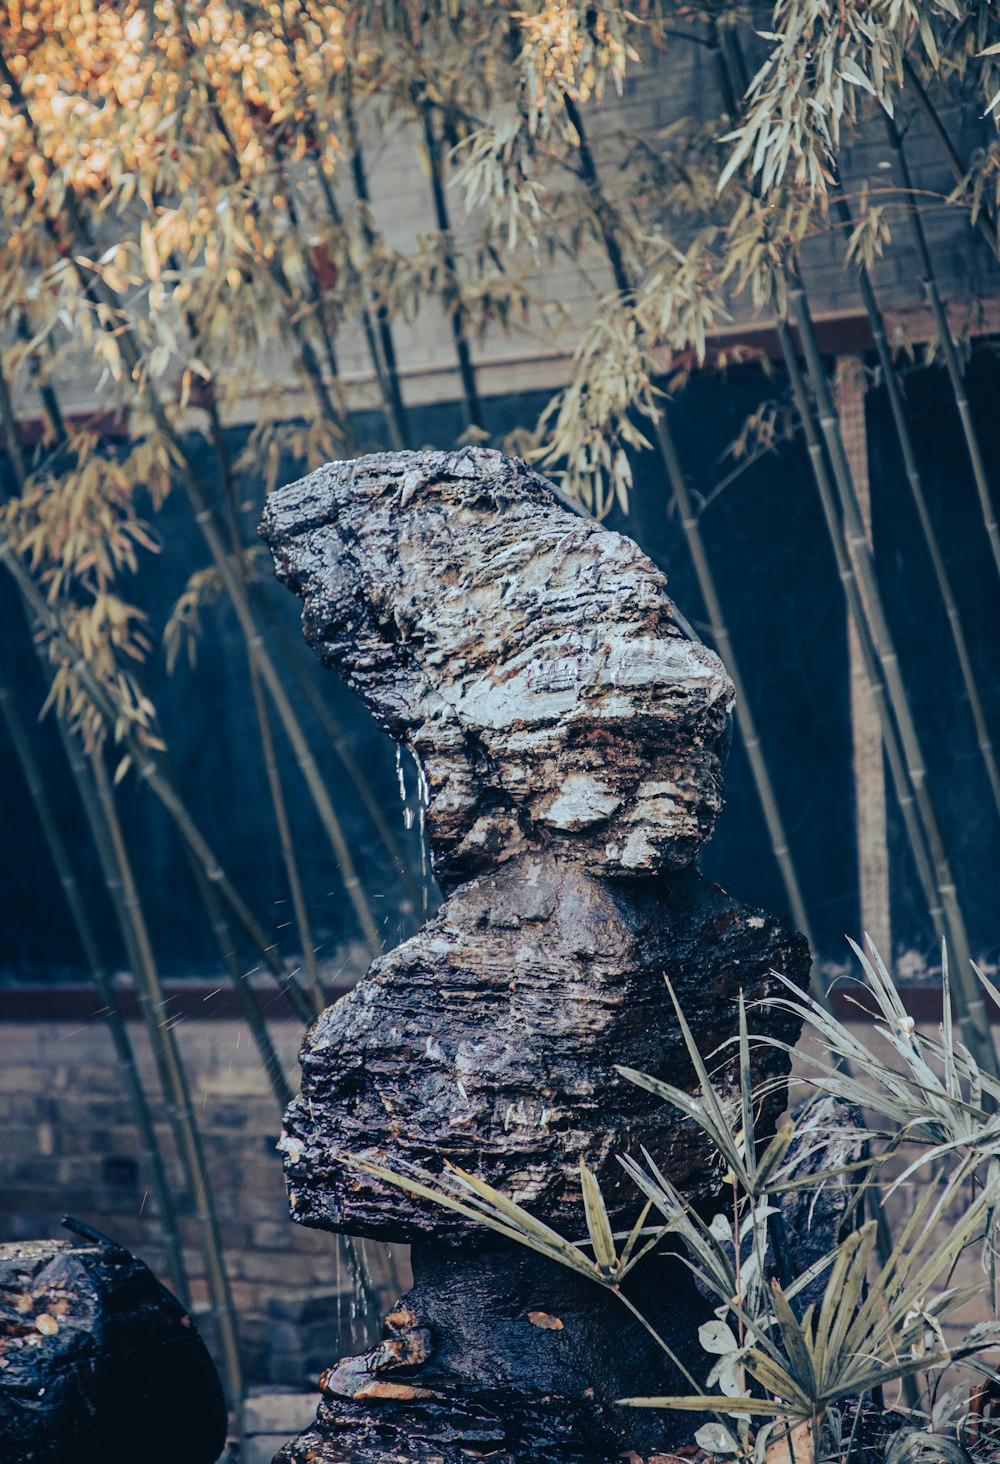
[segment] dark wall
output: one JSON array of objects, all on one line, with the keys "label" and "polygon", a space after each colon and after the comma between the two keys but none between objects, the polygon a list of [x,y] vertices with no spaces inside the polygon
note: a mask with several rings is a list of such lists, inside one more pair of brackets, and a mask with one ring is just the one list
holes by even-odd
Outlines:
[{"label": "dark wall", "polygon": [[[935,589],[931,565],[902,468],[897,441],[884,388],[870,392],[867,404],[870,469],[873,486],[873,530],[882,584],[929,771],[930,783],[974,949],[996,959],[1000,941],[1000,912],[997,907],[1000,824],[979,747],[943,603]],[[958,414],[943,366],[930,366],[911,373],[906,382],[907,414],[927,501],[953,590],[996,754],[1000,758],[1000,581],[989,548]],[[1000,356],[987,345],[972,354],[967,375],[968,396],[996,507],[1000,477]],[[921,902],[898,810],[890,803],[890,848],[894,928],[908,945],[918,949],[933,948],[934,940]]]},{"label": "dark wall", "polygon": [[[763,457],[703,508],[702,527],[822,955],[833,962],[846,959],[845,935],[859,932],[844,606],[805,454],[795,442]],[[994,955],[1000,928],[993,914],[996,828],[947,634],[910,504],[882,393],[869,393],[871,473],[879,570],[954,859],[975,950]],[[194,669],[182,659],[171,677],[157,651],[146,671],[190,806],[234,880],[289,954],[295,950],[284,878],[245,676],[245,652],[231,615],[222,603],[207,609]],[[926,485],[956,579],[984,699],[996,725],[1000,708],[997,639],[998,590],[954,418],[938,371],[914,371],[906,387]],[[79,954],[10,746],[0,728],[0,972],[19,980],[79,974]],[[212,975],[218,964],[179,845],[153,797],[127,777],[120,798],[163,971]],[[705,496],[733,464],[722,457],[750,410],[780,391],[781,381],[745,366],[724,376],[694,377],[669,410],[689,481]],[[728,804],[702,860],[704,871],[742,899],[788,913],[743,750],[736,739],[728,766]],[[358,936],[352,910],[281,729],[276,734],[317,942],[327,954]],[[391,946],[417,918],[344,771],[303,704],[302,716]],[[672,595],[696,628],[704,629],[704,612],[682,535],[654,457],[638,461],[632,514],[610,522],[637,537],[669,574]],[[157,634],[191,570],[205,563],[205,553],[179,490],[155,519],[162,553],[143,556],[141,572],[123,592],[146,609]],[[337,678],[315,665],[302,653],[418,872],[415,832],[404,830],[393,749]],[[123,959],[52,727],[45,721],[33,735],[107,951]],[[6,581],[0,584],[0,648],[26,718],[33,719],[43,697],[17,601]],[[894,931],[898,951],[912,949],[933,960],[933,943],[892,812]],[[1000,366],[990,350],[975,355],[969,385],[992,468],[1000,455]],[[514,428],[534,423],[545,394],[488,400],[489,425],[497,441]],[[419,441],[432,447],[452,445],[463,426],[455,405],[415,413]],[[297,638],[298,603],[275,586],[270,591],[275,611]],[[357,424],[366,448],[381,446],[379,420],[368,416]],[[196,444],[203,473],[212,473],[208,450]],[[243,495],[256,501],[257,484],[246,481]]]}]

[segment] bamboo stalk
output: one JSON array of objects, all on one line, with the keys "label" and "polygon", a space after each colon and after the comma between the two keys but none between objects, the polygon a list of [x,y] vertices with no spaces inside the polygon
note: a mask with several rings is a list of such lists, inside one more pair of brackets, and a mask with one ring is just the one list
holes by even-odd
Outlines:
[{"label": "bamboo stalk", "polygon": [[268,783],[293,910],[307,974],[313,990],[317,1013],[323,1010],[327,1003],[320,978],[294,845],[274,747],[274,742],[259,676],[255,667],[251,662],[250,680]]},{"label": "bamboo stalk", "polygon": [[[370,261],[378,257],[381,242],[374,226],[367,176],[353,105],[353,86],[349,64],[346,60],[340,76],[342,105],[346,141],[360,224]],[[404,450],[411,446],[408,417],[403,400],[393,333],[387,304],[384,298],[375,298],[375,338],[388,392],[388,401],[395,435]]]},{"label": "bamboo stalk", "polygon": [[211,1190],[182,1060],[171,1025],[163,1019],[165,1003],[154,956],[103,759],[97,751],[89,758],[94,782],[85,781],[85,806],[93,831],[105,882],[119,921],[158,1070],[171,1127],[188,1184],[205,1267],[215,1333],[220,1349],[231,1405],[238,1409],[242,1395],[242,1374],[234,1313]]},{"label": "bamboo stalk", "polygon": [[[305,150],[313,163],[331,222],[342,233],[344,241],[343,257],[349,278],[358,295],[363,334],[380,392],[383,414],[393,449],[400,452],[409,446],[405,416],[395,363],[395,351],[391,352],[393,371],[389,370],[380,339],[376,332],[368,302],[368,293],[360,272],[353,261],[341,211],[329,179],[319,146],[312,145]],[[311,98],[293,61],[294,47],[283,14],[270,17],[273,24],[280,27],[281,38],[300,89],[298,103],[306,120],[308,133],[317,136],[325,123],[311,105]],[[391,335],[391,324],[386,316],[386,328]],[[308,9],[299,8],[308,17]]]},{"label": "bamboo stalk", "polygon": [[247,976],[241,969],[230,930],[219,901],[203,870],[189,850],[185,850],[215,937],[240,1003],[242,1013],[253,1038],[280,1112],[284,1112],[294,1096],[274,1047]]},{"label": "bamboo stalk", "polygon": [[[245,989],[242,974],[236,961],[231,936],[215,896],[213,886],[188,845],[184,844],[185,851],[192,864],[209,920],[220,946],[220,951],[233,979],[249,1025],[262,1059],[262,1063],[282,1106],[286,1106],[291,1096],[283,1072],[255,1003]],[[59,718],[57,722],[66,757],[78,787],[87,774],[74,741]],[[69,437],[56,393],[49,387],[52,403],[52,419],[59,446],[68,446]],[[16,432],[17,426],[8,392],[7,403],[11,415],[0,400],[6,430]],[[36,645],[35,650],[43,678],[48,684],[51,679],[50,668],[40,648]],[[228,490],[232,490],[232,481],[227,458],[223,455],[219,465]],[[217,427],[219,422],[214,393],[209,393],[210,418]],[[307,1007],[302,1015],[305,1021],[311,1020]],[[0,386],[7,385],[0,371]],[[19,485],[23,490],[25,480],[20,478]]]},{"label": "bamboo stalk", "polygon": [[[962,184],[968,175],[968,169],[960,157],[935,106],[908,56],[903,55],[904,75],[927,125],[945,158],[957,183]],[[974,223],[989,245],[994,254],[1000,255],[1000,236],[998,232],[996,219],[988,208],[983,207],[977,212]]]},{"label": "bamboo stalk", "polygon": [[[248,657],[248,674],[269,790],[305,966],[313,991],[317,1014],[327,1004],[321,984],[285,800],[266,703],[256,665],[252,657]],[[233,556],[240,569],[241,581],[247,583],[241,539],[239,513],[233,474],[217,409],[211,419],[211,433],[222,477]],[[210,394],[214,403],[214,389]],[[287,1106],[287,1098],[281,1107]]]},{"label": "bamboo stalk", "polygon": [[65,631],[60,620],[25,569],[6,532],[0,529],[0,560],[11,573],[30,612],[61,651],[77,679],[109,727],[121,725],[121,740],[134,764],[137,778],[147,783],[171,819],[184,843],[189,847],[258,954],[276,978],[302,1021],[309,1024],[315,1015],[310,1002],[286,969],[268,939],[227,875],[169,779],[163,771],[155,751],[144,745],[121,715],[111,695],[93,673],[86,660]]},{"label": "bamboo stalk", "polygon": [[944,915],[898,737],[888,707],[885,688],[863,610],[858,587],[844,543],[835,495],[821,441],[815,424],[812,405],[786,322],[779,316],[776,321],[776,331],[803,431],[840,582],[861,651],[869,693],[876,705],[895,794],[901,811],[916,869],[937,939],[942,941],[945,932]]},{"label": "bamboo stalk", "polygon": [[618,236],[619,222],[617,213],[609,204],[604,192],[582,115],[573,97],[567,92],[563,97],[564,110],[578,138],[580,163],[579,174],[590,196],[595,218],[609,262],[616,287],[622,296],[631,297],[635,291],[628,274]]},{"label": "bamboo stalk", "polygon": [[[267,270],[278,291],[289,325],[296,340],[303,365],[317,401],[321,416],[337,429],[346,444],[350,436],[349,420],[342,415],[330,394],[320,363],[298,311],[294,305],[295,293],[276,254],[267,263]],[[216,128],[226,147],[226,159],[232,180],[242,185],[243,179],[239,152],[232,140],[216,99],[210,95],[203,98]],[[248,206],[251,214],[257,216],[256,202],[251,194]]]},{"label": "bamboo stalk", "polygon": [[9,386],[5,372],[0,368],[0,417],[3,421],[6,450],[11,462],[16,482],[22,487],[27,480],[28,472],[20,441],[20,437]]},{"label": "bamboo stalk", "polygon": [[399,417],[402,399],[397,375],[394,381],[390,374],[367,300],[367,291],[360,271],[354,263],[341,212],[318,151],[313,150],[313,155],[325,202],[332,222],[344,235],[343,256],[350,282],[358,294],[362,327],[367,349],[379,388],[384,418],[393,450],[402,451],[408,447],[406,422]]},{"label": "bamboo stalk", "polygon": [[811,313],[801,280],[789,270],[789,294],[796,316],[820,424],[840,505],[844,535],[853,569],[860,583],[862,609],[876,649],[914,795],[959,972],[958,981],[969,1021],[966,1033],[969,1048],[986,1071],[1000,1072],[989,1029],[988,1017],[981,992],[972,972],[972,956],[954,882],[928,782],[927,772],[882,601],[840,433],[839,423],[815,334]]},{"label": "bamboo stalk", "polygon": [[243,1016],[253,1039],[280,1111],[284,1111],[291,1099],[292,1093],[252,990],[248,983],[249,973],[242,972],[231,930],[213,885],[208,879],[203,868],[190,849],[184,844],[184,852],[187,859],[222,959],[238,998]]},{"label": "bamboo stalk", "polygon": [[[39,394],[44,414],[48,418],[49,429],[57,443],[66,443],[68,436],[65,421],[56,393],[45,373],[40,370],[37,354],[32,352],[29,357],[33,383]],[[30,341],[30,333],[24,310],[18,311],[17,328],[19,338],[26,343]]]},{"label": "bamboo stalk", "polygon": [[[877,710],[891,776],[920,881],[938,940],[943,941],[944,917],[894,725],[889,712],[878,660],[869,636],[857,586],[843,539],[828,467],[814,419],[812,406],[786,321],[779,315],[776,320],[776,332],[804,434],[839,578],[856,635],[870,695]],[[876,1188],[875,1196],[868,1196],[877,1208],[879,1253],[883,1260],[892,1249],[892,1234]],[[850,1074],[851,1064],[844,1057],[837,1064]],[[907,1387],[909,1401],[916,1406],[915,1389]],[[818,999],[829,1009],[829,997],[822,991]]]},{"label": "bamboo stalk", "polygon": [[283,189],[285,201],[293,231],[298,239],[309,290],[309,296],[320,333],[331,378],[331,386],[337,414],[337,425],[343,439],[345,456],[356,456],[357,450],[346,393],[340,374],[333,338],[333,333],[328,320],[326,304],[306,242],[302,237],[298,211],[282,163],[277,142],[275,148],[275,167]]},{"label": "bamboo stalk", "polygon": [[894,150],[908,219],[921,273],[921,281],[933,314],[947,372],[955,399],[984,524],[996,568],[1000,574],[1000,527],[993,504],[988,476],[975,427],[963,375],[938,285],[902,139],[894,121],[885,114],[885,123],[890,142]]},{"label": "bamboo stalk", "polygon": [[[390,316],[386,308],[378,308],[378,327],[372,319],[368,290],[352,256],[341,210],[330,182],[320,149],[314,145],[306,149],[313,162],[331,221],[344,237],[344,260],[350,280],[358,295],[363,332],[368,352],[380,391],[383,413],[393,451],[403,451],[410,447],[409,429],[401,389]],[[352,111],[347,126],[353,130],[351,168],[357,197],[369,204],[367,179]],[[293,71],[300,88],[299,104],[308,122],[308,131],[317,136],[326,123],[312,107],[310,94],[294,64]],[[287,50],[290,63],[294,52],[294,45],[283,14],[272,16],[272,24],[280,25],[282,41]],[[369,209],[363,215],[362,224],[371,263],[375,237]],[[350,102],[350,75],[345,66],[341,80]],[[299,4],[300,13],[307,18],[317,19],[306,5]]]},{"label": "bamboo stalk", "polygon": [[[743,741],[773,853],[795,926],[804,934],[813,953],[816,947],[784,824],[723,610],[698,519],[664,410],[657,413],[654,428],[658,451],[679,511],[681,525],[705,606],[716,647],[736,690],[735,717]],[[580,141],[580,172],[592,199],[597,222],[618,291],[625,301],[634,295],[634,284],[630,278],[616,231],[615,214],[607,204],[583,120],[573,99],[567,95],[564,99],[567,115]]]},{"label": "bamboo stalk", "polygon": [[[894,782],[904,778],[913,795],[912,809],[920,828],[919,838],[910,841],[919,869],[929,862],[937,901],[929,901],[933,919],[934,903],[938,903],[962,972],[962,993],[969,1020],[967,1031],[969,1049],[986,1070],[996,1073],[999,1067],[983,999],[971,971],[971,954],[952,876],[930,792],[918,740],[878,588],[868,543],[839,429],[839,423],[817,343],[808,299],[797,274],[787,265],[778,269],[796,312],[821,429],[843,520],[834,507],[825,470],[816,474],[831,540],[846,590],[858,580],[860,593],[848,593],[848,603],[862,648],[868,648],[877,662],[877,676],[869,679],[879,712]],[[725,38],[719,37],[719,54],[725,88],[735,97],[731,68],[735,65],[725,49]],[[780,321],[779,334],[790,371],[798,365],[787,338],[787,327]],[[804,426],[812,421],[811,408],[803,418]],[[815,469],[818,459],[811,453]]]},{"label": "bamboo stalk", "polygon": [[483,428],[482,412],[471,353],[465,331],[461,287],[454,250],[453,238],[445,190],[441,145],[435,129],[432,105],[426,98],[419,95],[414,87],[414,103],[420,117],[428,162],[436,222],[440,237],[445,280],[445,304],[457,357],[463,396],[466,427]]},{"label": "bamboo stalk", "polygon": [[[281,720],[338,863],[347,892],[364,935],[374,956],[382,952],[382,944],[336,813],[278,675],[255,624],[243,584],[226,551],[213,508],[180,440],[172,429],[156,392],[147,384],[148,404],[158,430],[170,445],[196,521],[204,537],[237,616],[238,623]],[[52,165],[41,146],[29,106],[0,49],[0,79],[9,87],[13,102],[25,121],[47,176],[52,176]],[[114,302],[101,283],[84,276],[68,244],[60,239],[54,221],[46,214],[46,222],[64,259],[70,264],[85,295],[97,305],[113,306]],[[130,328],[123,325],[113,328],[121,355],[134,373],[141,367],[141,353]],[[86,239],[72,188],[66,187],[63,204],[75,235]],[[34,196],[37,185],[30,181]]]},{"label": "bamboo stalk", "polygon": [[62,834],[7,677],[0,670],[0,711],[7,728],[82,950],[104,1011],[104,1016],[136,1124],[143,1164],[150,1180],[157,1208],[171,1286],[186,1310],[190,1310],[190,1296],[174,1202],[155,1131],[154,1123],[109,971],[104,962]]},{"label": "bamboo stalk", "polygon": [[[862,262],[859,271],[859,286],[874,339],[902,457],[905,473],[947,617],[966,694],[975,725],[979,745],[995,802],[1000,813],[1000,776],[971,658],[946,564],[928,507],[907,420],[900,381],[894,365],[882,315],[867,266]],[[835,194],[835,204],[842,220],[849,228],[853,221],[849,205],[839,185]]]},{"label": "bamboo stalk", "polygon": [[772,852],[778,867],[794,924],[804,934],[813,954],[817,950],[779,807],[719,596],[697,517],[672,436],[661,413],[656,422],[656,439],[678,508],[681,523],[708,617],[714,642],[736,690],[734,713],[750,766],[755,788],[768,832]]},{"label": "bamboo stalk", "polygon": [[[410,446],[388,311],[380,324],[380,332],[383,325],[388,343],[388,355],[385,350],[383,337],[376,332],[368,302],[368,293],[360,272],[353,260],[341,210],[330,182],[320,149],[314,145],[305,150],[313,162],[331,221],[344,237],[344,260],[350,280],[358,294],[363,331],[370,359],[379,385],[383,412],[393,450],[405,450]],[[293,60],[294,44],[283,13],[271,16],[272,24],[280,27],[281,39],[300,90],[298,103],[307,122],[307,132],[317,137],[326,122],[311,106],[311,97]],[[363,190],[367,198],[367,181],[355,131],[355,147]],[[298,7],[303,17],[316,19],[305,4]],[[350,85],[349,75],[345,84]]]},{"label": "bamboo stalk", "polygon": [[[217,525],[213,509],[176,436],[169,434],[182,460],[182,477],[195,518],[202,532],[237,616],[249,653],[277,711],[340,869],[342,878],[362,931],[374,956],[381,953],[382,943],[354,865],[345,835],[296,715],[254,619],[246,589],[228,553]],[[155,407],[162,417],[162,407]]]}]

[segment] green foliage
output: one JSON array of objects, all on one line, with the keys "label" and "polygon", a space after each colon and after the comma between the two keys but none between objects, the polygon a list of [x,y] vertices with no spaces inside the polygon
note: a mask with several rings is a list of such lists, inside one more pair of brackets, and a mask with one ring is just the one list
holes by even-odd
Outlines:
[{"label": "green foliage", "polygon": [[[936,1036],[917,1029],[876,951],[867,957],[856,947],[867,993],[880,1015],[872,1045],[788,982],[790,994],[763,1003],[796,1012],[816,1034],[820,1055],[804,1047],[807,1081],[821,1092],[849,1099],[886,1122],[868,1129],[869,1153],[848,1175],[857,1198],[878,1213],[884,1203],[876,1181],[904,1144],[918,1147],[918,1158],[898,1175],[885,1199],[907,1189],[911,1174],[921,1169],[917,1197],[892,1245],[880,1254],[876,1218],[860,1223],[803,1274],[784,1286],[770,1275],[769,1221],[782,1194],[807,1186],[810,1194],[846,1176],[841,1168],[801,1176],[792,1150],[798,1131],[795,1116],[763,1143],[754,1116],[766,1091],[753,1090],[752,1049],[768,1039],[752,1036],[742,1001],[735,1052],[714,1054],[724,1076],[714,1080],[671,989],[670,993],[698,1085],[690,1092],[624,1067],[621,1075],[663,1099],[708,1135],[719,1157],[722,1189],[732,1192],[732,1211],[706,1220],[693,1209],[647,1153],[618,1157],[638,1191],[636,1223],[626,1235],[613,1234],[597,1179],[581,1162],[581,1187],[588,1232],[586,1241],[570,1242],[480,1179],[450,1166],[443,1182],[419,1173],[400,1174],[345,1154],[339,1160],[513,1239],[604,1287],[639,1316],[618,1285],[640,1260],[665,1243],[680,1250],[701,1288],[717,1300],[716,1318],[699,1330],[707,1358],[706,1383],[681,1396],[622,1398],[625,1406],[714,1413],[717,1421],[699,1430],[699,1442],[712,1450],[762,1462],[769,1446],[797,1424],[809,1426],[816,1459],[852,1460],[853,1439],[843,1437],[844,1407],[910,1377],[919,1380],[928,1400],[927,1414],[914,1409],[885,1456],[894,1463],[971,1458],[962,1435],[975,1390],[980,1354],[1000,1348],[1000,1320],[980,1323],[949,1343],[943,1325],[983,1287],[953,1285],[954,1269],[968,1250],[992,1273],[1000,1176],[996,1161],[1000,1132],[991,1100],[996,1080],[981,1074],[955,1035],[945,982],[945,1018]],[[802,1310],[795,1299],[825,1275],[822,1299]],[[673,1358],[654,1316],[639,1317]],[[956,1187],[972,1179],[969,1203],[956,1205]],[[938,1398],[936,1380],[947,1368],[952,1387]],[[898,1060],[894,1066],[879,1044],[886,1044]]]}]

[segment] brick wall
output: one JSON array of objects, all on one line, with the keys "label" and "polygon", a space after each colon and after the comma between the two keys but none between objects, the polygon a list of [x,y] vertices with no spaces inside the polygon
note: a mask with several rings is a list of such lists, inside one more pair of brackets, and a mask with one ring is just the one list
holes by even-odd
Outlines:
[{"label": "brick wall", "polygon": [[[273,1145],[279,1129],[276,1107],[239,1021],[187,1019],[178,1031],[211,1173],[239,1323],[247,1380],[255,1387],[248,1427],[257,1437],[246,1455],[247,1464],[266,1464],[284,1438],[302,1428],[312,1414],[319,1371],[336,1358],[365,1348],[364,1326],[352,1313],[353,1294],[333,1236],[295,1226],[288,1220],[280,1165]],[[155,1214],[141,1170],[137,1137],[119,1081],[106,1028],[98,1021],[0,1021],[0,1240],[60,1234],[60,1216],[68,1210],[128,1245],[162,1277],[166,1274]],[[383,1311],[410,1285],[405,1248],[361,1247]],[[990,1316],[976,1247],[964,1255],[951,1284],[981,1288],[945,1325],[945,1336],[954,1344],[968,1327]],[[192,1278],[196,1312],[207,1301],[192,1227],[166,1127],[157,1123],[182,1212],[186,1258]],[[292,1022],[271,1024],[271,1036],[290,1076],[300,1035]],[[893,1197],[889,1210],[897,1234],[921,1189],[919,1174]],[[156,1088],[148,1046],[139,1023],[130,1022],[130,1033],[150,1094]],[[879,1039],[868,1023],[853,1030],[878,1052]],[[959,1194],[944,1224],[959,1214],[966,1198]],[[797,1084],[792,1102],[802,1103],[809,1089]],[[906,995],[911,1010],[926,1016],[924,1008]]]},{"label": "brick wall", "polygon": [[[352,1282],[335,1237],[295,1225],[289,1220],[277,1142],[281,1119],[248,1034],[238,1020],[185,1020],[176,1033],[191,1083],[193,1108],[202,1134],[238,1318],[247,1380],[313,1389],[323,1366],[365,1346],[364,1322],[358,1316]],[[0,1024],[0,1240],[61,1235],[60,1220],[67,1211],[99,1228],[142,1257],[163,1280],[168,1279],[155,1208],[141,1160],[139,1142],[106,1027],[99,1019],[84,1022],[14,1021]],[[208,1301],[193,1218],[160,1103],[156,1103],[157,1130],[177,1197],[195,1314]],[[362,1258],[386,1308],[407,1285],[405,1250],[387,1256],[386,1247],[365,1243]],[[269,1026],[275,1046],[293,1083],[301,1032],[294,1021]],[[149,1045],[140,1023],[129,1021],[129,1031],[149,1096],[158,1092]]]}]

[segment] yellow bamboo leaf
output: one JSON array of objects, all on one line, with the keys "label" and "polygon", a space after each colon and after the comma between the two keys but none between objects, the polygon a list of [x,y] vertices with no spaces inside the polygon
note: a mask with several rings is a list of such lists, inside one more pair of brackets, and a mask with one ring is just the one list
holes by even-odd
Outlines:
[{"label": "yellow bamboo leaf", "polygon": [[140,225],[140,244],[143,263],[150,281],[156,282],[160,279],[161,271],[160,262],[153,231],[147,221],[143,220]]}]

